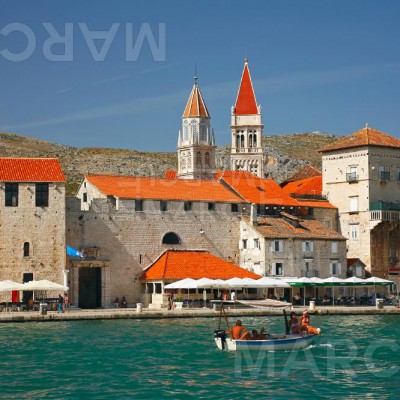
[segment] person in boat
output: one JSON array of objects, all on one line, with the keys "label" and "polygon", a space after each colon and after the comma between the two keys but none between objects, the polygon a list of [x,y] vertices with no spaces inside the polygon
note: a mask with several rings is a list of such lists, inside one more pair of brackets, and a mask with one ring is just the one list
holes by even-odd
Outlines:
[{"label": "person in boat", "polygon": [[294,334],[300,334],[301,332],[301,328],[296,312],[291,312],[290,315],[290,320],[288,321],[288,325],[289,331],[290,331]]},{"label": "person in boat", "polygon": [[266,340],[270,335],[271,334],[265,333],[265,328],[263,327],[260,328],[259,339],[262,340]]},{"label": "person in boat", "polygon": [[254,329],[253,331],[252,329],[251,340],[260,340],[260,336],[258,332],[256,332],[258,331]]},{"label": "person in boat", "polygon": [[307,310],[305,312],[304,310],[302,317],[300,317],[300,329],[302,329],[302,327],[305,327],[308,334],[320,335],[321,329],[319,328],[314,328],[314,327],[310,325],[309,316],[309,314]]},{"label": "person in boat", "polygon": [[228,331],[228,334],[231,333],[233,339],[238,340],[248,339],[250,336],[250,332],[245,329],[242,325],[242,324],[241,320],[237,320],[236,324]]}]

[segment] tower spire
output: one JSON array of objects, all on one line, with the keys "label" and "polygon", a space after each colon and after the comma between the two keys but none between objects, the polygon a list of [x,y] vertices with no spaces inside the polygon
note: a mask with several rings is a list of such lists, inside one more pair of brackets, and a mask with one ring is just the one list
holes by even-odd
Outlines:
[{"label": "tower spire", "polygon": [[197,87],[198,82],[197,69],[197,64],[195,64],[194,79],[194,83]]},{"label": "tower spire", "polygon": [[248,61],[247,56],[244,61],[244,67],[241,80],[237,97],[236,102],[234,108],[234,113],[237,115],[254,115],[259,114],[257,103],[254,92],[251,78],[248,65]]}]

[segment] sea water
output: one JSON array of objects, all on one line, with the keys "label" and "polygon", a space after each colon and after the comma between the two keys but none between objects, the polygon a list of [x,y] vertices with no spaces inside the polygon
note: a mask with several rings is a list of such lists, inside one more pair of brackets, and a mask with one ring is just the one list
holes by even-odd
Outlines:
[{"label": "sea water", "polygon": [[[84,321],[0,324],[0,398],[108,399],[117,398],[183,399],[190,398],[250,399],[269,398],[273,399],[302,398],[392,399],[400,397],[400,316],[311,316],[312,324],[321,327],[323,333],[310,348],[301,351],[265,353],[253,352],[229,352],[217,350],[213,340],[213,333],[217,320],[203,318],[195,319]],[[242,317],[244,327],[258,329],[263,326],[272,333],[283,333],[283,317]]]}]

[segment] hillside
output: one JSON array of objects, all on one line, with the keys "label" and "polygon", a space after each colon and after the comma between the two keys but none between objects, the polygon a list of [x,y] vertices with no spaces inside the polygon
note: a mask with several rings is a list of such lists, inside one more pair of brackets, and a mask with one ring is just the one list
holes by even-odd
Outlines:
[{"label": "hillside", "polygon": [[[87,172],[144,176],[163,176],[166,169],[177,169],[176,153],[164,153],[140,152],[132,150],[107,148],[77,148],[44,141],[34,138],[5,133],[0,133],[0,157],[57,157],[68,180],[67,191],[68,195],[73,195],[82,178]],[[280,182],[293,174],[302,165],[309,164],[321,169],[321,157],[317,150],[326,144],[338,139],[338,136],[317,132],[287,135],[271,136],[264,137],[264,146],[267,157],[266,171],[270,177]],[[217,158],[218,168],[223,169],[229,168],[229,159],[230,147],[220,145],[217,149]]]}]

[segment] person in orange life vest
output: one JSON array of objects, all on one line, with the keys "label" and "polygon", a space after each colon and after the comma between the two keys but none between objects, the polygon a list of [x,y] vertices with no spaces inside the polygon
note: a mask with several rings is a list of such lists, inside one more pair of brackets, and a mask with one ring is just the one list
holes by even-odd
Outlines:
[{"label": "person in orange life vest", "polygon": [[242,327],[242,323],[241,320],[237,320],[236,325],[231,328],[228,332],[228,334],[230,333],[232,334],[232,338],[238,340],[238,339],[241,340],[250,338],[250,333],[246,329]]},{"label": "person in orange life vest", "polygon": [[310,334],[314,334],[319,335],[321,331],[321,329],[319,328],[315,328],[311,326],[309,320],[309,316],[308,311],[304,311],[302,317],[300,317],[300,326],[302,326],[306,327],[307,333]]}]

